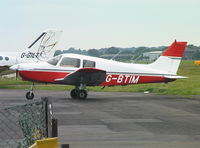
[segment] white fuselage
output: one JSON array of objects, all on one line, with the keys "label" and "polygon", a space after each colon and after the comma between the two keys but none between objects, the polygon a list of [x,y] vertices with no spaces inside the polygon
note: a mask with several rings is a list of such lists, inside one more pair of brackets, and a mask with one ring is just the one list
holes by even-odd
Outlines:
[{"label": "white fuselage", "polygon": [[[86,68],[88,67],[84,67],[84,62],[85,60],[94,62],[95,63],[95,67],[90,67],[88,68],[93,68],[105,71],[106,72],[106,76],[105,81],[100,85],[107,86],[120,85],[124,85],[144,83],[155,83],[172,81],[168,77],[176,76],[176,74],[171,73],[157,69],[153,69],[150,64],[142,64],[124,63],[116,61],[99,58],[75,54],[63,54],[55,65],[53,65],[47,62],[32,63],[15,65],[15,66],[11,67],[14,69],[18,69],[20,74],[24,80],[28,80],[35,81],[50,83],[60,83],[56,80],[62,79],[82,68]],[[66,61],[63,59],[78,59],[79,63],[77,67],[73,67],[67,64],[68,65],[63,66],[61,62]],[[174,77],[172,80],[175,80]]]},{"label": "white fuselage", "polygon": [[25,63],[36,62],[38,59],[35,57],[28,57],[30,58],[23,57],[21,52],[0,52],[0,66],[10,67],[10,66],[21,63]]}]

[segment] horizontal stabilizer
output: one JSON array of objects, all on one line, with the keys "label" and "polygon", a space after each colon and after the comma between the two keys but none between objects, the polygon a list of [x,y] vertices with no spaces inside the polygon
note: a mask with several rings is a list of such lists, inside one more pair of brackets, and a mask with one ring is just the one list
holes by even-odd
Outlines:
[{"label": "horizontal stabilizer", "polygon": [[176,75],[178,76],[165,76],[165,78],[174,79],[184,79],[189,77],[181,76]]}]

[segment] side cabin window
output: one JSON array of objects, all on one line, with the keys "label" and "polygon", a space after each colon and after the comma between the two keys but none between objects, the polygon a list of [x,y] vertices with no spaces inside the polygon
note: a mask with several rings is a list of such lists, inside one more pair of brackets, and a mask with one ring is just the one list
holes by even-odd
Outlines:
[{"label": "side cabin window", "polygon": [[84,67],[89,68],[95,68],[95,64],[96,65],[94,61],[84,60],[83,61],[83,69]]},{"label": "side cabin window", "polygon": [[8,61],[9,59],[9,57],[5,57],[5,60]]},{"label": "side cabin window", "polygon": [[65,67],[78,67],[76,68],[80,67],[80,59],[65,57],[64,57],[60,63],[60,66]]},{"label": "side cabin window", "polygon": [[61,56],[57,56],[47,61],[49,64],[53,65],[57,65],[58,61],[60,60]]}]

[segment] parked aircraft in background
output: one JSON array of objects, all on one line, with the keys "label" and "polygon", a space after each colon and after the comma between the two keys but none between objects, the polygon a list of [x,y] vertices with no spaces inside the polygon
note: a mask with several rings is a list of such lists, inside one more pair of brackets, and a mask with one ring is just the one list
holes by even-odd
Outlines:
[{"label": "parked aircraft in background", "polygon": [[22,63],[26,63],[40,61],[49,60],[47,59],[52,58],[55,52],[55,48],[58,43],[62,31],[57,30],[53,30],[47,29],[49,30],[44,31],[27,49],[21,52],[0,52],[0,75],[7,73],[5,71],[9,70],[9,67],[16,64]]},{"label": "parked aircraft in background", "polygon": [[[24,64],[20,64],[12,66],[11,69],[18,71],[23,80],[26,80],[34,82],[40,82],[58,84],[73,85],[76,87],[71,92],[71,97],[74,98],[85,99],[87,96],[86,86],[104,86],[127,85],[135,84],[152,83],[165,83],[173,81],[182,78],[187,78],[185,77],[177,75],[177,71],[186,46],[187,42],[179,42],[175,41],[171,46],[167,48],[164,52],[154,63],[148,64],[142,64],[124,63],[111,60],[104,59],[93,57],[75,54],[65,54],[57,56],[45,62],[34,63]],[[26,95],[26,99],[33,99],[34,97],[33,88]]]}]

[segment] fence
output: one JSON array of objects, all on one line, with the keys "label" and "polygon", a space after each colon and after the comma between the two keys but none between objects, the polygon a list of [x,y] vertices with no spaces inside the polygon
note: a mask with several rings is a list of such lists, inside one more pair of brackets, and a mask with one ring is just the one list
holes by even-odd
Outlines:
[{"label": "fence", "polygon": [[12,107],[0,110],[0,148],[26,148],[33,144],[35,141],[44,138],[48,137],[50,132],[51,128],[48,128],[51,126],[52,110],[51,104],[49,103],[48,99],[45,98],[40,101],[20,106]]}]

